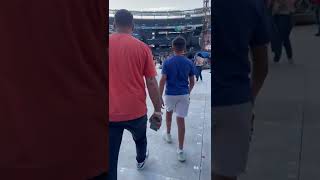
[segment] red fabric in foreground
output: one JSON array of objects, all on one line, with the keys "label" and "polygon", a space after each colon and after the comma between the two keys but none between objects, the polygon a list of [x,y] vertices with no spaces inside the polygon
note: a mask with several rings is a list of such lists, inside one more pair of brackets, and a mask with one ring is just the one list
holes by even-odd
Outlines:
[{"label": "red fabric in foreground", "polygon": [[107,170],[108,156],[107,107],[106,70],[107,0],[8,0],[1,2],[0,10],[0,179],[14,180],[18,179],[35,180],[84,180],[92,176],[96,176]]},{"label": "red fabric in foreground", "polygon": [[320,0],[312,0],[310,1],[316,4],[320,5]]}]

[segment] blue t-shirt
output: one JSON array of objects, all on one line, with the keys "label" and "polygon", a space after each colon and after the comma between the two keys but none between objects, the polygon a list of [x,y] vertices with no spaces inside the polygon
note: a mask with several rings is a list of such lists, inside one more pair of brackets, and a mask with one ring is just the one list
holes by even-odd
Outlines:
[{"label": "blue t-shirt", "polygon": [[166,75],[167,77],[165,94],[168,95],[184,95],[189,94],[189,78],[190,76],[194,76],[195,72],[194,67],[192,61],[183,56],[173,56],[165,61],[163,65],[162,72],[162,74]]},{"label": "blue t-shirt", "polygon": [[251,81],[249,77],[250,71],[251,73],[249,58],[249,46],[253,47],[263,45],[269,43],[269,38],[267,14],[265,0],[215,0],[213,4],[212,19],[213,35],[212,33],[213,46],[212,79],[212,106],[225,106],[245,103],[252,100],[252,96]]}]

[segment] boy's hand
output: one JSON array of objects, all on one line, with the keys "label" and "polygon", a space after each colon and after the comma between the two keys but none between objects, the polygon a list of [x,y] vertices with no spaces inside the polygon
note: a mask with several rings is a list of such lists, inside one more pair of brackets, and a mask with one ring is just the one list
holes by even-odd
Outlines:
[{"label": "boy's hand", "polygon": [[162,109],[166,108],[165,107],[164,101],[162,97],[161,96],[161,101]]}]

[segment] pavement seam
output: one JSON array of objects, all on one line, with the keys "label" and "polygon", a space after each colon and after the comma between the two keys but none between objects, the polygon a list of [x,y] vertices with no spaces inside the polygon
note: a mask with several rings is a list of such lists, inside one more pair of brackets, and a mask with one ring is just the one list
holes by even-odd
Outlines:
[{"label": "pavement seam", "polygon": [[303,74],[304,74],[303,78],[304,82],[303,94],[302,113],[301,125],[300,145],[299,150],[298,167],[298,180],[302,179],[301,178],[301,164],[302,160],[303,144],[304,127],[305,123],[305,108],[307,100],[306,97],[307,78],[307,73],[305,67],[304,68]]},{"label": "pavement seam", "polygon": [[207,98],[209,97],[206,97],[205,99],[204,112],[203,110],[204,115],[203,124],[202,122],[203,126],[202,131],[202,136],[201,143],[202,141],[201,148],[200,161],[199,176],[199,180],[201,180],[202,170],[203,160],[202,156],[203,157],[204,136],[205,126],[206,115],[207,101],[208,103]]}]

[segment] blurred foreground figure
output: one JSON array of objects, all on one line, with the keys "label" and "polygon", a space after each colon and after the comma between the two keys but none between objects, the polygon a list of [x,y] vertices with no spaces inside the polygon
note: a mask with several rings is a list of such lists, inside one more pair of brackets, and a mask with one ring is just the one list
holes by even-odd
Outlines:
[{"label": "blurred foreground figure", "polygon": [[[244,0],[240,1],[234,0],[216,0],[213,8],[213,42],[213,57],[214,60],[212,64],[213,75],[212,80],[212,116],[213,120],[212,139],[213,144],[212,152],[213,156],[212,171],[214,180],[236,180],[240,175],[246,171],[250,141],[252,130],[253,109],[255,100],[260,90],[267,75],[268,67],[267,45],[269,41],[267,9],[264,0]],[[252,62],[249,61],[249,49],[252,53]]]},{"label": "blurred foreground figure", "polygon": [[107,116],[106,109],[107,102],[106,97],[106,39],[107,5],[105,0],[84,1],[74,0],[48,0],[44,1],[38,0],[27,1],[23,0],[12,0],[2,2],[0,8],[0,86],[0,179],[13,180],[84,180],[91,179],[102,174],[107,171],[107,164],[108,136],[106,121]]}]

